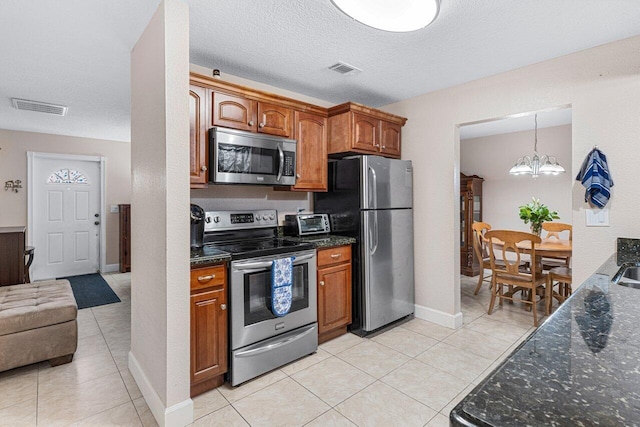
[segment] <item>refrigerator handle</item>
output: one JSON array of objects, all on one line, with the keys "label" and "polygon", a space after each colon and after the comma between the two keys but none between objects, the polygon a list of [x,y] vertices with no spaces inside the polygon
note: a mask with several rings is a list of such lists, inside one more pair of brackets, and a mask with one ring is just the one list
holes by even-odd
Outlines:
[{"label": "refrigerator handle", "polygon": [[371,212],[369,213],[373,215],[373,224],[371,228],[372,238],[369,240],[371,241],[373,245],[370,249],[370,254],[373,255],[377,251],[378,243],[378,215],[377,211],[369,211]]},{"label": "refrigerator handle", "polygon": [[372,200],[371,199],[372,203],[370,206],[371,209],[377,209],[377,176],[375,170],[375,169],[370,166],[368,166],[368,168],[369,172],[372,177],[371,182],[371,186],[369,189]]}]

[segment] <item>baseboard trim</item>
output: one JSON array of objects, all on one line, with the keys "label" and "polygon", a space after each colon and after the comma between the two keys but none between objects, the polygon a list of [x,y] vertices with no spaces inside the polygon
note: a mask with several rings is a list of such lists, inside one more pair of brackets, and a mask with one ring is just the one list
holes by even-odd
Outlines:
[{"label": "baseboard trim", "polygon": [[103,273],[107,273],[118,272],[120,268],[120,265],[118,264],[106,264]]},{"label": "baseboard trim", "polygon": [[144,373],[133,353],[129,351],[128,358],[128,367],[138,386],[148,406],[160,427],[187,426],[193,422],[193,401],[189,398],[179,403],[166,408],[161,398],[157,394],[155,390]]},{"label": "baseboard trim", "polygon": [[432,308],[426,307],[416,304],[415,307],[415,317],[424,320],[443,326],[454,329],[462,328],[463,322],[463,316],[461,312],[459,312],[454,315],[437,310]]}]

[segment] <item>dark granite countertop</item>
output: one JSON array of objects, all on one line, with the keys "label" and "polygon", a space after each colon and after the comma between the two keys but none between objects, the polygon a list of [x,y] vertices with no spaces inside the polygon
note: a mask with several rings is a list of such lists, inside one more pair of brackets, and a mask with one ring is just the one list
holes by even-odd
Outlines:
[{"label": "dark granite countertop", "polygon": [[322,234],[318,235],[314,235],[297,237],[287,236],[283,236],[284,239],[291,241],[299,242],[312,243],[315,247],[317,249],[327,248],[348,245],[356,242],[356,238],[327,234]]},{"label": "dark granite countertop", "polygon": [[191,268],[198,267],[203,267],[216,264],[227,261],[231,260],[231,255],[228,253],[212,247],[205,245],[202,249],[191,250],[190,255]]},{"label": "dark granite countertop", "polygon": [[[500,365],[454,408],[449,417],[453,426],[640,426],[640,315],[640,290],[611,283],[612,277],[618,270],[615,254],[580,286],[575,290],[573,295]],[[626,252],[621,258],[626,259],[631,255]]]}]

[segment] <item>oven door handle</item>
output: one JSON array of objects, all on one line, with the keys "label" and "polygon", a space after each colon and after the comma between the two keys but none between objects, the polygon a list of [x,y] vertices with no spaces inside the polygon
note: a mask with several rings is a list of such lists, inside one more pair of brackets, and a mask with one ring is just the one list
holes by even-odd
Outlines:
[{"label": "oven door handle", "polygon": [[[233,265],[233,270],[253,270],[258,271],[265,268],[272,266],[272,261],[263,261],[259,262],[253,262],[237,263]],[[296,265],[303,261],[307,260],[313,257],[316,254],[305,254],[307,255],[295,256],[293,264]]]},{"label": "oven door handle", "polygon": [[254,262],[238,263],[233,265],[233,269],[236,270],[252,270],[256,269],[256,271],[272,266],[272,261],[263,261],[261,262]]},{"label": "oven door handle", "polygon": [[316,327],[311,327],[300,333],[277,342],[261,347],[257,348],[236,353],[235,357],[241,358],[244,357],[251,357],[255,355],[270,351],[288,344],[301,338],[312,332],[315,332]]}]

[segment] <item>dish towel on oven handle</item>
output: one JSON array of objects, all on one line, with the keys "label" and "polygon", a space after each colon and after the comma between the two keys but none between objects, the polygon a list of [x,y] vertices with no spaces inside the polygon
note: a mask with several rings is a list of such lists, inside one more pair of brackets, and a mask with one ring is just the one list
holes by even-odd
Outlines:
[{"label": "dish towel on oven handle", "polygon": [[581,181],[582,185],[586,188],[585,195],[585,202],[589,201],[598,208],[604,208],[608,202],[611,194],[611,188],[614,184],[609,171],[605,154],[597,148],[594,148],[585,159],[575,180]]},{"label": "dish towel on oven handle", "polygon": [[290,312],[292,301],[293,262],[296,257],[288,257],[279,259],[272,260],[271,287],[271,310],[275,316],[280,317],[284,316]]}]

